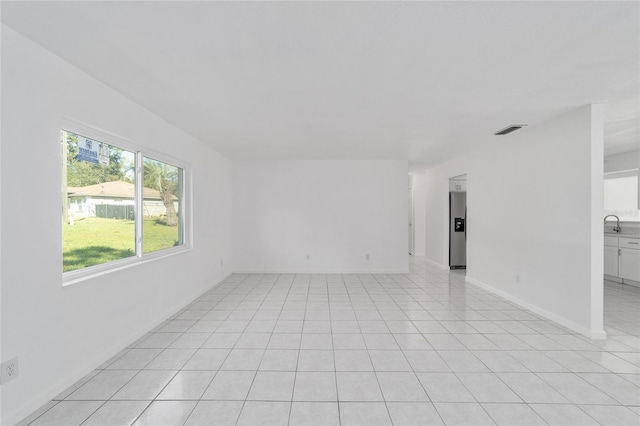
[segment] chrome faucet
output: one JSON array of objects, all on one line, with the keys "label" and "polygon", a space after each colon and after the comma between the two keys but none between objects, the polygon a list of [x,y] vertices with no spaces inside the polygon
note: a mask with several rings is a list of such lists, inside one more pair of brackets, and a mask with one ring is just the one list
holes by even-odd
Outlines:
[{"label": "chrome faucet", "polygon": [[618,216],[616,215],[606,215],[604,219],[604,223],[606,226],[607,219],[610,217],[615,217],[617,222],[617,224],[613,229],[614,232],[619,233],[620,231],[620,220]]}]

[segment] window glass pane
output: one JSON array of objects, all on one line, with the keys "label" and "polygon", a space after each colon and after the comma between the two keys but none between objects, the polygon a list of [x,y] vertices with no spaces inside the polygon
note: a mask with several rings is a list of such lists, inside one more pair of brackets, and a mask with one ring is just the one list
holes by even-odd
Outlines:
[{"label": "window glass pane", "polygon": [[609,175],[605,177],[604,186],[604,215],[613,214],[619,216],[621,221],[640,221],[640,210],[638,210],[638,173],[619,173]]},{"label": "window glass pane", "polygon": [[62,166],[63,238],[63,272],[76,270],[125,258],[135,256],[135,153],[70,132],[62,131],[63,162]]},{"label": "window glass pane", "polygon": [[145,157],[143,161],[143,213],[144,217],[143,228],[143,252],[146,253],[181,245],[183,244],[183,228],[181,207],[182,203],[182,180],[183,172],[181,168]]}]

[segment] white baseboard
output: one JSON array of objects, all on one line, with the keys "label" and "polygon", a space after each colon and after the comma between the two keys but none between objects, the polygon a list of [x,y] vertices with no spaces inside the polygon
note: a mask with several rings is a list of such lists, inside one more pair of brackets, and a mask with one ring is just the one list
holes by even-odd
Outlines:
[{"label": "white baseboard", "polygon": [[316,269],[309,270],[305,269],[241,269],[233,272],[235,274],[409,274],[410,272],[408,268],[406,269]]},{"label": "white baseboard", "polygon": [[434,261],[428,258],[424,258],[425,262],[442,270],[448,270],[451,269],[447,266]]},{"label": "white baseboard", "polygon": [[554,322],[562,326],[592,339],[606,339],[606,332],[603,330],[595,330],[586,328],[566,318],[538,306],[522,300],[502,290],[497,289],[487,284],[473,278],[466,276],[465,282],[476,286],[499,296],[524,308],[530,311]]},{"label": "white baseboard", "polygon": [[85,363],[75,370],[76,372],[60,382],[39,393],[31,401],[20,407],[3,420],[3,424],[12,425],[18,423],[64,391],[127,347],[161,324],[174,314],[190,304],[205,293],[218,285],[233,273],[229,272],[213,284],[194,296],[189,297],[176,305],[169,314],[159,320],[154,320],[135,331],[128,334],[117,343],[113,345],[114,351],[106,355]]},{"label": "white baseboard", "polygon": [[640,287],[640,282],[629,280],[624,280],[624,285],[628,285],[636,287]]},{"label": "white baseboard", "polygon": [[604,274],[604,279],[610,281],[619,283],[623,283],[623,281],[621,278]]},{"label": "white baseboard", "polygon": [[640,282],[627,279],[623,279],[615,276],[606,275],[605,273],[604,278],[605,280],[631,286],[640,287]]}]

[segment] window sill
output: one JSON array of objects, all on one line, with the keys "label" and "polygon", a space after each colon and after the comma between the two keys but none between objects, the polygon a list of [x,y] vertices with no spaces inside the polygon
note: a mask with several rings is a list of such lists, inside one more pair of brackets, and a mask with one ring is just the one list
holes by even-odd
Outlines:
[{"label": "window sill", "polygon": [[192,246],[183,246],[176,248],[169,248],[146,254],[141,257],[132,257],[103,264],[89,267],[74,271],[64,272],[62,276],[62,286],[64,287],[86,281],[115,272],[158,260],[192,251]]}]

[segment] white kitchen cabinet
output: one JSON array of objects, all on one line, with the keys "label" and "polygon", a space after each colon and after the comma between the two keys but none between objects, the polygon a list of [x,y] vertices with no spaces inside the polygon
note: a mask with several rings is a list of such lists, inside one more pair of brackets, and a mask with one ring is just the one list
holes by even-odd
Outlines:
[{"label": "white kitchen cabinet", "polygon": [[617,236],[609,236],[605,235],[604,240],[604,245],[607,246],[611,246],[618,247],[618,242],[619,240]]},{"label": "white kitchen cabinet", "polygon": [[637,249],[640,250],[640,239],[619,237],[621,238],[617,239],[619,240],[618,246],[621,248]]},{"label": "white kitchen cabinet", "polygon": [[638,249],[620,248],[620,254],[618,260],[618,276],[621,278],[636,281],[640,281],[640,250]]},{"label": "white kitchen cabinet", "polygon": [[610,246],[604,246],[604,274],[612,276],[617,277],[619,273],[619,262],[618,247]]},{"label": "white kitchen cabinet", "polygon": [[610,277],[614,277],[623,283],[636,286],[640,283],[640,238],[635,237],[611,235],[605,235],[604,242],[604,274]]}]

